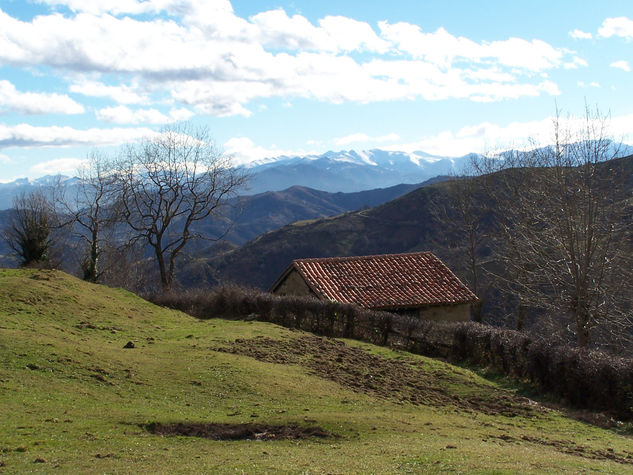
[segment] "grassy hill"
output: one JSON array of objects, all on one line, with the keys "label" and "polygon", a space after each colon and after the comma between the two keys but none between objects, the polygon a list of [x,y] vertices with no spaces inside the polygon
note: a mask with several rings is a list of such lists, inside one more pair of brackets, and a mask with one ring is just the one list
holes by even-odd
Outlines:
[{"label": "grassy hill", "polygon": [[[125,291],[88,284],[60,272],[31,270],[0,270],[0,472],[87,473],[103,472],[252,473],[405,473],[457,471],[562,472],[594,471],[621,472],[633,469],[633,451],[630,438],[570,419],[558,412],[543,407],[466,370],[434,360],[351,341],[331,340],[258,322],[240,322],[217,319],[203,321],[150,304]],[[175,432],[213,436],[248,432],[251,427],[250,440],[214,440],[192,436],[169,436]],[[238,424],[238,428],[206,424]]]}]

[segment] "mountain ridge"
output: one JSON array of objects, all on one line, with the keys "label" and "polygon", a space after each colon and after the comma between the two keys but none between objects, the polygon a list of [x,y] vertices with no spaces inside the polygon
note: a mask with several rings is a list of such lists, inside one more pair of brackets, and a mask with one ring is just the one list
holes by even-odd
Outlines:
[{"label": "mountain ridge", "polygon": [[265,191],[273,191],[285,189],[295,185],[307,186],[324,191],[335,192],[354,192],[403,184],[412,184],[426,181],[436,176],[454,175],[470,162],[473,154],[456,157],[435,156],[424,152],[401,152],[373,149],[365,151],[346,150],[337,152],[329,151],[321,155],[283,156],[276,159],[257,162],[245,167],[251,175],[247,194],[255,194]]},{"label": "mountain ridge", "polygon": [[[332,193],[342,192],[351,193],[395,186],[402,184],[418,184],[438,176],[452,175],[460,171],[473,154],[457,157],[438,156],[422,152],[399,152],[374,149],[365,151],[345,150],[336,152],[329,151],[319,155],[307,155],[283,156],[255,161],[241,166],[251,177],[245,189],[241,190],[241,194],[251,196],[271,191],[282,191],[295,186],[302,186]],[[12,207],[12,197],[24,192],[28,193],[40,187],[54,186],[59,179],[73,186],[79,178],[58,174],[44,176],[36,179],[22,178],[0,184],[0,210]]]}]

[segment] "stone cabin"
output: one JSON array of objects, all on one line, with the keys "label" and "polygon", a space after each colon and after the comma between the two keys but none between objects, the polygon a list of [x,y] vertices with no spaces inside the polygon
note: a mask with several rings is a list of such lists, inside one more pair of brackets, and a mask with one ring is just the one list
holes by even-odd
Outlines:
[{"label": "stone cabin", "polygon": [[272,286],[269,291],[278,295],[314,296],[319,299],[345,303],[352,303],[369,309],[382,310],[403,314],[415,314],[423,319],[453,321],[470,320],[470,306],[479,300],[473,292],[464,285],[442,261],[429,251],[412,253],[349,257],[297,259],[288,267]]}]

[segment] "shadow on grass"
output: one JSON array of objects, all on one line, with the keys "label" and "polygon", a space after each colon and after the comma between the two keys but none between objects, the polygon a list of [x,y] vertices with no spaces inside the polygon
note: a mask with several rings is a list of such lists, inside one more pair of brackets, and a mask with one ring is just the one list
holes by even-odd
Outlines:
[{"label": "shadow on grass", "polygon": [[141,427],[153,434],[164,436],[184,436],[197,437],[215,440],[278,440],[320,438],[334,438],[334,435],[319,427],[310,427],[295,425],[236,424],[220,423],[167,423],[154,422],[147,424],[142,424]]}]

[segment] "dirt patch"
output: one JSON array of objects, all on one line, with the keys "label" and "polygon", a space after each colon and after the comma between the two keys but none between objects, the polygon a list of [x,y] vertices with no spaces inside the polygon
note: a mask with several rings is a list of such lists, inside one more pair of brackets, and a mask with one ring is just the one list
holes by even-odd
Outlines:
[{"label": "dirt patch", "polygon": [[[318,376],[335,382],[354,391],[373,395],[377,397],[410,403],[415,405],[454,406],[462,410],[509,416],[531,416],[540,411],[530,401],[500,389],[492,390],[486,386],[470,382],[466,384],[461,377],[445,369],[430,371],[420,362],[411,358],[393,359],[371,354],[360,348],[351,347],[338,340],[314,336],[308,336],[296,339],[278,340],[262,337],[251,339],[238,339],[229,346],[212,349],[219,351],[247,356],[266,362],[282,364],[298,364],[309,368]],[[458,394],[466,388],[475,394]]]},{"label": "dirt patch", "polygon": [[319,427],[307,427],[295,425],[284,425],[280,426],[259,424],[236,424],[214,423],[173,423],[169,424],[154,422],[142,426],[153,434],[164,436],[188,436],[205,438],[215,440],[274,440],[320,438],[332,438],[332,434]]},{"label": "dirt patch", "polygon": [[627,451],[619,453],[610,448],[604,449],[595,449],[584,445],[578,444],[570,440],[552,440],[524,435],[519,439],[506,435],[492,435],[489,437],[501,439],[506,442],[519,444],[524,443],[538,444],[539,445],[553,447],[556,451],[585,458],[597,460],[610,460],[622,464],[633,465],[633,452]]}]

